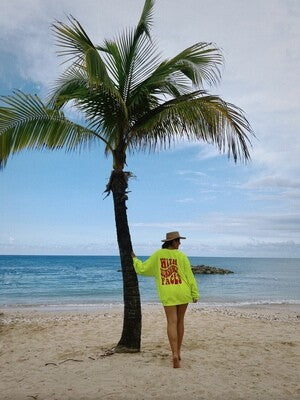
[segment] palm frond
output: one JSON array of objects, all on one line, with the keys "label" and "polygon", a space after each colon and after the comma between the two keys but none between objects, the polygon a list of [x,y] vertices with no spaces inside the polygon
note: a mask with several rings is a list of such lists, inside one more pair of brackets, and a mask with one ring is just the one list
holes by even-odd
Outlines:
[{"label": "palm frond", "polygon": [[[124,127],[128,125],[127,109],[120,94],[116,89],[101,85],[98,87],[90,87],[86,72],[82,68],[74,67],[70,67],[60,78],[53,89],[48,101],[47,107],[59,109],[70,101],[74,100],[74,105],[84,113],[89,124],[89,128],[100,133],[104,128],[105,124],[102,124],[104,120],[110,121],[111,129],[113,129],[112,125],[121,120]],[[105,132],[109,132],[109,129],[105,129]]]},{"label": "palm frond", "polygon": [[218,48],[214,47],[211,43],[198,43],[186,49],[171,59],[161,62],[159,66],[154,70],[151,76],[150,75],[146,81],[141,82],[140,86],[146,86],[150,92],[159,90],[163,90],[166,80],[176,82],[179,80],[183,81],[185,86],[187,87],[187,81],[198,87],[203,86],[205,82],[211,85],[217,83],[220,78],[220,72],[219,68],[222,64],[223,60],[222,56]]},{"label": "palm frond", "polygon": [[60,109],[65,104],[71,100],[78,99],[82,99],[86,97],[89,93],[89,84],[88,77],[84,70],[81,67],[80,69],[72,65],[71,67],[67,69],[55,83],[48,97],[47,106],[51,108],[55,108]]},{"label": "palm frond", "polygon": [[151,84],[145,82],[135,88],[131,95],[127,105],[130,118],[135,122],[143,115],[164,102],[168,99],[172,98],[176,98],[191,92],[191,87],[186,77],[179,73],[174,73],[168,77],[164,77],[160,80],[158,76],[156,81],[152,80]]},{"label": "palm frond", "polygon": [[112,90],[104,85],[94,88],[90,88],[88,80],[86,75],[82,69],[77,67],[70,68],[66,71],[58,81],[54,91],[53,91],[48,103],[48,107],[59,109],[73,99],[73,106],[82,112],[85,118],[87,124],[87,128],[95,132],[101,132],[102,138],[106,140],[106,144],[107,152],[111,151],[111,144],[114,148],[119,140],[121,133],[127,129],[128,123],[128,118],[127,109],[118,91]]},{"label": "palm frond", "polygon": [[229,103],[225,102],[217,96],[208,96],[205,91],[197,91],[166,102],[155,109],[146,114],[133,126],[128,146],[133,149],[144,149],[148,146],[154,150],[158,147],[168,147],[171,142],[179,138],[184,138],[194,141],[202,141],[216,145],[222,153],[228,150],[228,156],[232,155],[235,162],[239,159],[245,161],[250,160],[250,154],[248,148],[251,144],[248,135],[253,134],[250,126],[241,109]]},{"label": "palm frond", "polygon": [[150,38],[150,29],[152,24],[153,18],[153,16],[154,0],[146,0],[144,4],[144,7],[139,21],[135,31],[135,37],[139,37],[140,36],[144,33]]},{"label": "palm frond", "polygon": [[114,81],[118,83],[118,88],[125,102],[130,98],[130,92],[143,80],[145,80],[156,67],[156,62],[158,58],[155,47],[151,40],[150,33],[150,29],[152,22],[154,0],[146,0],[144,6],[140,19],[135,29],[127,29],[114,41],[105,41],[104,46],[97,46],[97,50],[104,51],[108,67]]},{"label": "palm frond", "polygon": [[141,76],[141,79],[134,88],[130,94],[130,99],[128,103],[129,110],[132,107],[136,108],[137,104],[142,105],[145,93],[162,98],[169,96],[173,97],[177,97],[194,91],[193,86],[202,88],[205,82],[209,84],[215,84],[220,77],[220,72],[219,67],[222,63],[222,56],[218,49],[214,47],[211,43],[197,43],[177,55],[170,60],[166,60],[162,62],[153,70],[154,65],[157,60],[152,60],[152,70],[149,70],[148,77],[144,80],[145,75]]},{"label": "palm frond", "polygon": [[24,149],[49,149],[53,150],[63,148],[67,151],[79,151],[98,139],[107,143],[101,136],[91,130],[77,124],[65,118],[64,114],[60,111],[47,108],[37,96],[28,95],[18,91],[14,95],[0,98],[6,106],[0,108],[0,168],[4,167],[9,156]]},{"label": "palm frond", "polygon": [[116,42],[112,40],[105,40],[103,46],[97,46],[98,50],[105,52],[105,55],[107,68],[115,84],[118,88],[121,93],[123,90],[119,88],[124,88],[125,76],[124,65],[118,46]]},{"label": "palm frond", "polygon": [[102,59],[98,51],[78,21],[74,17],[69,17],[69,21],[70,25],[58,21],[52,25],[58,44],[62,49],[57,53],[61,56],[70,56],[66,61],[74,60],[75,65],[84,66],[88,75],[90,83],[93,85],[98,85],[102,83],[108,86],[112,87],[113,83],[108,75],[105,64]]},{"label": "palm frond", "polygon": [[162,68],[164,70],[179,71],[189,79],[196,87],[203,86],[204,82],[208,83],[210,85],[214,85],[220,80],[220,71],[219,67],[223,62],[223,58],[220,50],[211,43],[205,43],[201,42],[195,44],[184,50],[167,62]]},{"label": "palm frond", "polygon": [[81,25],[74,17],[70,16],[68,19],[70,26],[60,21],[57,21],[51,25],[55,36],[57,40],[57,45],[62,49],[57,52],[59,56],[65,56],[69,57],[66,61],[74,60],[79,63],[84,59],[85,53],[89,48],[93,48],[94,46],[85,31]]},{"label": "palm frond", "polygon": [[109,142],[110,135],[114,137],[113,141],[115,141],[115,137],[116,131],[123,135],[128,129],[128,116],[126,107],[121,96],[118,97],[103,88],[94,92],[90,92],[84,99],[80,99],[75,102],[77,106],[84,114],[88,124],[88,128],[101,133],[102,136]]},{"label": "palm frond", "polygon": [[[148,37],[142,36],[136,45],[136,51],[134,55],[130,61],[130,68],[128,72],[127,86],[125,88],[127,91],[127,100],[130,102],[131,94],[136,88],[139,85],[147,79],[155,70],[159,64],[160,56],[157,52],[156,47],[153,43],[149,41]],[[128,63],[128,60],[125,61]]]}]

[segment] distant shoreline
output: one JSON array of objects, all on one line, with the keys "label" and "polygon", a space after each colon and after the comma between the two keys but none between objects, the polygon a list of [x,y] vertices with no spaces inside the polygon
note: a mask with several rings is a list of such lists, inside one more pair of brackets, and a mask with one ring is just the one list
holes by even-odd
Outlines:
[{"label": "distant shoreline", "polygon": [[[116,257],[120,258],[119,254],[107,255],[108,254],[102,255],[97,255],[69,254],[15,254],[0,254],[0,257]],[[300,260],[300,257],[270,257],[262,256],[258,257],[250,256],[223,256],[201,255],[192,255],[187,253],[188,258],[198,258],[227,259],[232,259],[230,258],[237,259],[259,259],[257,260],[264,259],[283,259]],[[148,255],[138,255],[139,257],[144,258],[149,258],[150,254]]]},{"label": "distant shoreline", "polygon": [[[0,306],[0,313],[42,313],[89,313],[111,311],[122,311],[124,306],[123,303],[98,303],[93,304],[57,304],[39,305],[35,304],[27,305],[14,305]],[[298,302],[292,302],[254,303],[247,302],[241,303],[223,303],[225,304],[217,303],[205,303],[199,302],[196,304],[190,304],[188,307],[199,310],[224,310],[228,309],[249,310],[264,310],[292,312],[300,312],[300,301]],[[142,302],[142,309],[157,309],[162,307],[160,303],[156,302]]]}]

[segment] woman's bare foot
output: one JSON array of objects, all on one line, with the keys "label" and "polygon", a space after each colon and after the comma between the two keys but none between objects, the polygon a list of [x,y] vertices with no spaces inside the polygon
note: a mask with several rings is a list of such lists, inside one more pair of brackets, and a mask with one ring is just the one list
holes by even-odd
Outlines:
[{"label": "woman's bare foot", "polygon": [[173,360],[173,368],[180,368],[180,362],[178,357],[174,357]]}]

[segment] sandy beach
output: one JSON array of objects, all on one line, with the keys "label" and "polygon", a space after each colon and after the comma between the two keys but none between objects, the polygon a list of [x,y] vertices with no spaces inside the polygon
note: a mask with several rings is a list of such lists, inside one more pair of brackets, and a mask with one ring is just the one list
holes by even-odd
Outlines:
[{"label": "sandy beach", "polygon": [[78,400],[97,399],[105,400],[132,399],[223,399],[254,399],[291,400],[300,398],[300,306],[271,306],[227,308],[202,307],[198,305],[190,305],[186,317],[186,329],[183,347],[181,369],[171,368],[171,357],[165,329],[166,325],[164,313],[160,305],[143,306],[142,352],[134,354],[115,354],[105,356],[107,350],[112,348],[119,339],[122,325],[122,310],[118,308],[102,308],[85,311],[31,310],[4,309],[1,314],[0,391],[2,400],[36,399]]}]

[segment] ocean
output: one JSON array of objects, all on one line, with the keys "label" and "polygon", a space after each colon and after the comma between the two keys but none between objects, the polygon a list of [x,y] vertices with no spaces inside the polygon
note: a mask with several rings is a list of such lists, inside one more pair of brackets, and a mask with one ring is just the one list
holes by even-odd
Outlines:
[{"label": "ocean", "polygon": [[[0,307],[56,307],[68,308],[109,306],[122,303],[123,299],[122,290],[122,275],[120,271],[120,260],[118,256],[6,256],[0,256]],[[243,258],[189,257],[192,265],[202,264],[224,268],[232,270],[235,274],[223,275],[195,275],[200,292],[200,304],[207,306],[233,305],[278,304],[300,304],[300,259],[280,258]],[[143,277],[139,276],[139,280],[142,303],[159,303],[154,278]]]}]

